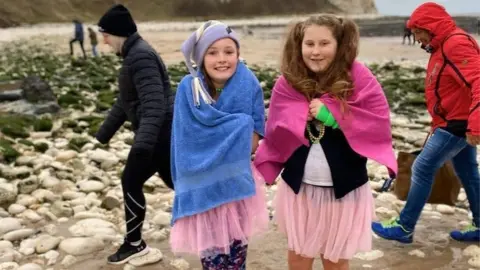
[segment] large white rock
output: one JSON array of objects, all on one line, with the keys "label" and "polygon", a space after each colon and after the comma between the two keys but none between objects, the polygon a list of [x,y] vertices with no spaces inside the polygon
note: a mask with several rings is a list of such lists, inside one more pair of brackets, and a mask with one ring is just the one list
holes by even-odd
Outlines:
[{"label": "large white rock", "polygon": [[96,238],[88,237],[82,238],[84,237],[74,237],[72,238],[68,238],[64,240],[60,243],[59,248],[63,251],[71,255],[78,256],[89,254],[102,250],[106,246],[102,240]]},{"label": "large white rock", "polygon": [[10,241],[2,240],[0,242],[0,250],[9,249],[13,249],[13,245]]},{"label": "large white rock", "polygon": [[28,228],[26,229],[21,229],[13,231],[7,233],[3,236],[4,240],[11,241],[11,242],[21,240],[27,238],[35,233],[35,230]]},{"label": "large white rock", "polygon": [[[5,250],[0,250],[0,263],[11,262],[18,261],[21,259],[22,255],[17,251],[13,249],[3,249]],[[1,266],[0,264],[0,269],[2,269]]]},{"label": "large white rock", "polygon": [[454,214],[455,212],[455,208],[451,206],[447,205],[439,204],[441,205],[437,205],[437,211],[443,214]]},{"label": "large white rock", "polygon": [[466,256],[472,257],[476,256],[480,256],[480,247],[477,245],[471,245],[469,246],[463,250],[463,255]]},{"label": "large white rock", "polygon": [[76,151],[70,150],[65,150],[67,151],[62,151],[58,153],[56,157],[56,161],[63,162],[69,161],[70,160],[76,157],[77,157],[78,153]]},{"label": "large white rock", "polygon": [[119,158],[114,154],[102,149],[98,148],[97,149],[88,151],[87,152],[88,157],[92,160],[99,163],[109,162],[113,162],[117,163],[119,162]]},{"label": "large white rock", "polygon": [[0,236],[4,235],[6,233],[13,231],[18,230],[22,228],[22,225],[20,220],[16,218],[7,217],[5,218],[0,219]]},{"label": "large white rock", "polygon": [[85,181],[78,183],[78,186],[81,191],[86,192],[98,192],[102,191],[105,187],[105,184],[101,182],[97,181],[89,180],[90,181]]},{"label": "large white rock", "polygon": [[78,237],[83,236],[92,237],[96,236],[101,238],[108,236],[115,236],[117,233],[117,226],[110,222],[101,219],[91,218],[86,218],[88,219],[83,219],[79,221],[75,224],[70,227],[69,230],[72,235]]},{"label": "large white rock", "polygon": [[53,202],[58,200],[62,197],[58,194],[56,194],[52,191],[47,189],[38,189],[31,193],[31,195],[34,197],[40,202]]},{"label": "large white rock", "polygon": [[163,259],[163,255],[161,251],[155,248],[150,248],[149,252],[143,256],[138,257],[133,259],[129,261],[129,264],[136,266],[141,266],[156,263],[161,260]]},{"label": "large white rock", "polygon": [[354,257],[359,259],[369,261],[376,260],[384,256],[384,252],[380,250],[372,250],[372,251],[360,253],[356,254]]},{"label": "large white rock", "polygon": [[14,202],[17,196],[18,192],[18,188],[14,185],[11,183],[0,183],[0,204],[6,204]]},{"label": "large white rock", "polygon": [[21,213],[26,210],[26,207],[22,205],[18,204],[11,204],[8,208],[8,212],[13,215],[16,215]]},{"label": "large white rock", "polygon": [[62,261],[61,264],[68,269],[68,267],[76,263],[77,261],[77,260],[74,256],[67,254]]},{"label": "large white rock", "polygon": [[416,249],[411,251],[407,254],[414,256],[418,256],[417,257],[423,258],[425,257],[425,253],[423,251]]},{"label": "large white rock", "polygon": [[396,211],[389,209],[385,207],[379,207],[375,209],[375,211],[376,213],[384,218],[389,219],[397,215],[398,213]]},{"label": "large white rock", "polygon": [[389,202],[393,203],[398,200],[396,196],[393,194],[392,193],[384,192],[385,193],[380,193],[377,198],[377,200],[384,202]]},{"label": "large white rock", "polygon": [[86,195],[86,194],[82,192],[72,191],[69,190],[62,193],[62,198],[65,200],[72,200],[85,197]]},{"label": "large white rock", "polygon": [[33,161],[35,158],[36,157],[28,156],[20,156],[15,160],[15,164],[19,166],[29,166],[33,165]]},{"label": "large white rock", "polygon": [[25,166],[21,166],[13,167],[5,166],[1,168],[2,176],[3,177],[7,179],[24,178],[25,178],[29,176],[32,173],[33,169],[29,167]]},{"label": "large white rock", "polygon": [[172,266],[179,270],[186,270],[190,268],[190,266],[188,262],[184,259],[176,259],[170,262],[171,267]]},{"label": "large white rock", "polygon": [[157,212],[153,218],[152,222],[157,225],[162,226],[169,226],[171,221],[171,215],[168,213],[164,211],[161,210]]},{"label": "large white rock", "polygon": [[59,259],[60,253],[58,251],[54,250],[51,250],[49,251],[43,255],[47,260],[47,265],[52,265],[56,264],[58,257]]},{"label": "large white rock", "polygon": [[2,262],[4,263],[0,263],[0,269],[3,270],[17,270],[19,266],[18,263],[14,262]]},{"label": "large white rock", "polygon": [[50,209],[51,212],[57,217],[71,217],[73,214],[73,210],[70,206],[68,202],[60,201],[55,201],[52,205]]},{"label": "large white rock", "polygon": [[40,265],[33,263],[28,263],[23,265],[22,265],[16,270],[43,270],[43,269]]},{"label": "large white rock", "polygon": [[56,248],[59,244],[61,240],[60,239],[60,238],[48,235],[42,235],[37,239],[35,248],[36,252],[40,254],[45,253]]},{"label": "large white rock", "polygon": [[480,255],[478,255],[473,257],[468,260],[468,264],[476,268],[480,268]]},{"label": "large white rock", "polygon": [[31,222],[35,223],[43,219],[38,213],[33,210],[29,209],[28,209],[22,213],[21,216],[23,218]]},{"label": "large white rock", "polygon": [[34,197],[31,195],[21,194],[19,195],[18,195],[16,203],[22,205],[26,207],[28,207],[30,206],[38,203],[38,200]]}]

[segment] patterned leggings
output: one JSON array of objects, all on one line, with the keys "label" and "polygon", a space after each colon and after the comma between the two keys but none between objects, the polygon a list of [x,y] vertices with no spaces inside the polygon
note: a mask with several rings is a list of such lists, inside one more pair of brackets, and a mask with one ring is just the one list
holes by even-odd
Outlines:
[{"label": "patterned leggings", "polygon": [[248,245],[242,245],[242,241],[235,240],[230,246],[230,254],[213,254],[209,256],[204,257],[201,259],[203,270],[246,270],[246,261],[247,251]]}]

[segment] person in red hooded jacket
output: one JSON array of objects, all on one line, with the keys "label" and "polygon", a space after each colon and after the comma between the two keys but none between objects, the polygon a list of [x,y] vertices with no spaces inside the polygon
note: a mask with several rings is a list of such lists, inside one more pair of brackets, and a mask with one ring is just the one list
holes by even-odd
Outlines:
[{"label": "person in red hooded jacket", "polygon": [[452,161],[456,173],[462,183],[465,190],[473,217],[472,225],[461,231],[452,231],[449,236],[458,241],[480,241],[480,179],[478,165],[476,159],[477,151],[476,147],[480,142],[480,49],[474,38],[456,26],[455,22],[447,12],[444,7],[435,3],[429,2],[421,5],[413,12],[408,24],[416,39],[421,42],[422,48],[431,54],[428,65],[425,83],[425,94],[428,111],[432,117],[432,127],[431,134],[424,147],[412,166],[412,174],[411,185],[406,204],[399,217],[395,217],[385,223],[374,222],[371,227],[375,233],[385,239],[408,243],[413,241],[414,228],[426,203],[431,191],[436,171],[448,160]]}]

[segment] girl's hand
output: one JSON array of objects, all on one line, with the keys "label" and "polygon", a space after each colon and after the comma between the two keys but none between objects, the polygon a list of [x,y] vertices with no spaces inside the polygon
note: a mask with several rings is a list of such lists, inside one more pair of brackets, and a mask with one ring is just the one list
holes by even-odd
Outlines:
[{"label": "girl's hand", "polygon": [[318,99],[314,99],[310,102],[309,107],[310,117],[315,118],[317,118],[316,117],[322,106],[324,106],[323,102],[322,102]]}]

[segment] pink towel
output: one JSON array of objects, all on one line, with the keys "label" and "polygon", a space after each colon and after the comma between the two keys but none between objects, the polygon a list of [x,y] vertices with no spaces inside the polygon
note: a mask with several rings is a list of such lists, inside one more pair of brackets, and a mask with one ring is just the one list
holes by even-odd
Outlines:
[{"label": "pink towel", "polygon": [[[397,174],[397,164],[395,154],[393,150],[389,108],[387,100],[381,87],[375,77],[367,67],[359,62],[354,62],[351,72],[354,85],[354,91],[347,101],[348,107],[343,115],[341,111],[340,102],[335,99],[328,94],[323,95],[320,99],[331,112],[353,150],[360,155],[373,160],[387,167],[392,178]],[[307,122],[309,102],[304,96],[289,85],[282,75],[277,81],[273,89],[266,127],[265,137],[256,152],[254,164],[264,177],[267,183],[272,184],[280,173],[285,162],[298,147],[309,143],[304,134]]]}]

